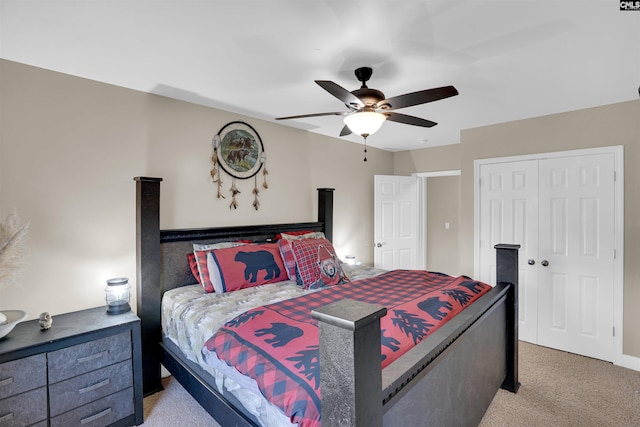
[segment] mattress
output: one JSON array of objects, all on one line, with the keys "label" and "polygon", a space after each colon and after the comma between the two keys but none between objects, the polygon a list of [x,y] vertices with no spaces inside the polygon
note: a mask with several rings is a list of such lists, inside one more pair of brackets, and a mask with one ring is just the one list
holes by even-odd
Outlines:
[{"label": "mattress", "polygon": [[[208,354],[206,361],[202,352],[205,343],[219,328],[232,319],[250,309],[297,297],[318,290],[305,290],[290,280],[221,294],[206,293],[201,285],[193,285],[176,288],[165,292],[162,301],[162,323],[163,337],[172,341],[188,359],[196,363],[213,376],[217,388],[222,394],[231,393],[261,424],[271,426],[291,426],[290,421],[280,409],[270,404],[260,391],[255,381],[242,375],[238,371],[215,359],[215,355]],[[384,270],[361,265],[351,265],[344,264],[343,268],[351,281],[382,274]]]}]

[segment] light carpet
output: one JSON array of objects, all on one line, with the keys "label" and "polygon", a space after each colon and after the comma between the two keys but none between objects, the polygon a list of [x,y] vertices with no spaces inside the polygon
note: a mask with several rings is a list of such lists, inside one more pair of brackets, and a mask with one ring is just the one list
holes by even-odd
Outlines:
[{"label": "light carpet", "polygon": [[[499,390],[481,422],[480,427],[578,426],[583,427],[640,427],[640,373],[601,361],[556,350],[521,342],[519,356],[519,377],[521,386],[517,394]],[[219,425],[208,415],[173,377],[163,379],[164,390],[144,399],[144,427],[167,426],[215,426]]]}]

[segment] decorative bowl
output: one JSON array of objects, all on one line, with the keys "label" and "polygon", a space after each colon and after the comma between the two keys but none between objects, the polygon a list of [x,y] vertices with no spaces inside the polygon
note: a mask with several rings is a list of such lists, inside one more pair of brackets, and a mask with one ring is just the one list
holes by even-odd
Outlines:
[{"label": "decorative bowl", "polygon": [[7,318],[5,323],[0,324],[0,339],[1,339],[11,332],[16,325],[27,317],[27,312],[20,310],[5,310],[0,312]]}]

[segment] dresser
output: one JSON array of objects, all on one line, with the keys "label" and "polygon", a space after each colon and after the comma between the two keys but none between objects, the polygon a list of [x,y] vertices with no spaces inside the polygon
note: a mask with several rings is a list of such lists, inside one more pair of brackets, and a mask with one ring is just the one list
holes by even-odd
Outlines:
[{"label": "dresser", "polygon": [[140,319],[132,312],[116,315],[107,315],[105,306],[54,316],[52,328],[41,332],[37,319],[18,324],[8,336],[0,340],[0,427],[19,426],[129,426],[142,424],[143,418],[142,375],[140,325]]}]

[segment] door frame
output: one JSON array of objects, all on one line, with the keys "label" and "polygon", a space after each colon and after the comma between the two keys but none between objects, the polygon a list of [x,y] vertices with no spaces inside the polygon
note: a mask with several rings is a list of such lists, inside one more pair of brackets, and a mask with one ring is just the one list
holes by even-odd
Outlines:
[{"label": "door frame", "polygon": [[427,179],[434,177],[459,176],[461,175],[461,170],[457,169],[453,170],[446,170],[426,172],[415,172],[410,175],[417,178],[419,195],[418,200],[418,211],[417,216],[419,237],[418,242],[417,255],[419,260],[418,265],[418,269],[424,269],[426,265],[427,255],[427,219]]},{"label": "door frame", "polygon": [[428,255],[427,250],[428,234],[427,230],[428,218],[427,213],[428,205],[427,182],[428,178],[454,176],[461,176],[461,170],[457,169],[455,170],[447,170],[427,172],[420,172],[412,173],[412,176],[418,177],[420,196],[422,198],[420,201],[420,210],[418,214],[418,220],[422,229],[421,233],[422,237],[419,242],[423,260],[423,268],[425,265],[428,269],[427,260]]},{"label": "door frame", "polygon": [[624,288],[624,146],[609,146],[603,147],[514,156],[474,160],[474,276],[479,275],[480,215],[480,193],[479,170],[482,165],[517,161],[534,160],[596,154],[613,154],[615,175],[614,197],[615,201],[614,226],[614,282],[613,286],[614,318],[614,357],[613,364],[623,366],[624,359],[623,354],[624,318],[623,314],[624,302],[623,298]]}]

